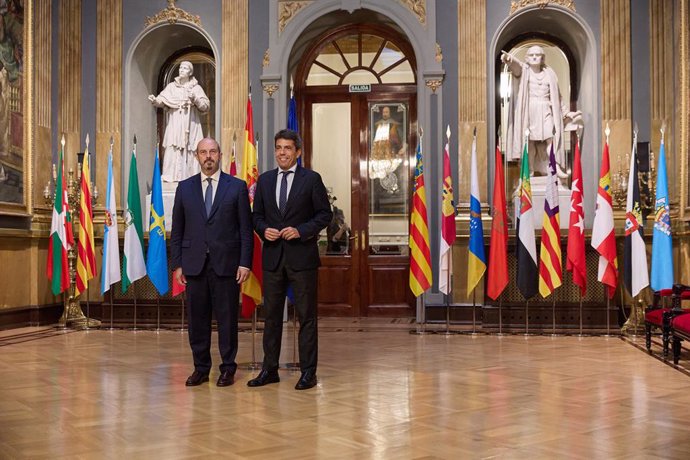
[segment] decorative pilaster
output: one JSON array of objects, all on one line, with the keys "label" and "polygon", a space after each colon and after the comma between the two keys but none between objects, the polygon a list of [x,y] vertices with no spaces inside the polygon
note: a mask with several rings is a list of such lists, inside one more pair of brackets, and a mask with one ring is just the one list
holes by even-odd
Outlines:
[{"label": "decorative pilaster", "polygon": [[66,142],[64,155],[66,172],[71,168],[76,169],[76,154],[80,149],[81,109],[81,77],[82,73],[81,56],[81,42],[82,38],[81,27],[81,0],[64,0],[59,3],[59,31],[58,36],[59,48],[58,83],[58,121],[57,132],[64,133]]},{"label": "decorative pilaster", "polygon": [[[679,199],[680,218],[686,218],[690,209],[690,184],[688,180],[688,163],[690,159],[690,0],[681,0],[675,3],[676,9],[674,16],[678,18],[675,26],[678,36],[678,53],[676,59],[679,74],[677,87],[679,93],[677,98],[678,106],[676,130],[678,134],[677,141],[678,163],[676,167],[679,172],[681,193]],[[690,272],[686,271],[686,277],[690,277]]]},{"label": "decorative pilaster", "polygon": [[52,165],[51,109],[52,61],[51,56],[52,38],[51,15],[51,0],[38,0],[34,2],[35,8],[35,63],[34,67],[35,75],[35,92],[34,101],[42,101],[38,104],[34,104],[35,110],[34,148],[35,160],[33,191],[34,203],[37,207],[43,205],[41,198],[45,185],[52,179],[51,163]]},{"label": "decorative pilaster", "polygon": [[[122,90],[122,0],[98,0],[97,9],[97,30],[96,111],[96,152],[104,160],[110,148],[110,138],[113,137],[113,167],[114,183],[120,183],[121,170]],[[97,188],[105,194],[107,183],[107,161],[100,161],[95,176]]]},{"label": "decorative pilaster", "polygon": [[[243,133],[246,120],[246,105],[249,88],[248,71],[248,26],[249,22],[248,13],[248,0],[223,0],[222,5],[222,42],[233,46],[223,46],[222,53],[222,109],[221,118],[222,122],[221,147],[222,151],[226,153],[223,160],[223,169],[227,170],[232,144],[233,134],[236,134],[238,140],[236,145],[238,162],[242,161],[242,156],[244,137]],[[255,95],[261,94],[260,86],[252,89]]]}]

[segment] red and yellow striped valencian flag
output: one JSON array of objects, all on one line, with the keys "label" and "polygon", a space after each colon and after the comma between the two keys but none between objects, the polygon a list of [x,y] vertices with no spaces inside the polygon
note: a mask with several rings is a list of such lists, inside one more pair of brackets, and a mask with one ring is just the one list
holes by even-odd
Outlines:
[{"label": "red and yellow striped valencian flag", "polygon": [[[250,94],[248,98],[243,157],[241,165],[241,172],[239,178],[243,180],[247,183],[250,204],[253,208],[253,204],[258,178],[258,154],[256,146],[253,125],[253,114]],[[243,317],[250,317],[256,308],[262,302],[262,247],[260,238],[254,232],[254,244],[252,262],[252,269],[248,279],[241,285],[242,305],[242,309],[241,313]]]},{"label": "red and yellow striped valencian flag", "polygon": [[80,186],[80,203],[78,243],[78,250],[75,295],[78,295],[83,292],[88,288],[88,281],[95,277],[96,271],[93,220],[92,199],[91,190],[90,157],[87,146],[83,159]]},{"label": "red and yellow striped valencian flag", "polygon": [[414,188],[412,200],[412,209],[410,221],[410,234],[409,238],[410,256],[410,271],[409,280],[410,288],[417,298],[431,287],[432,282],[428,222],[421,147],[421,140],[416,149],[416,163],[414,181]]}]

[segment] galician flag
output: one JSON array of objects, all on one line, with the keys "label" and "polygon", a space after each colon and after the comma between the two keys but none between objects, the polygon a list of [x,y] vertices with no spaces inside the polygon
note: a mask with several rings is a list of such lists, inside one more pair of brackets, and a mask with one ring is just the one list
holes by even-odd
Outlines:
[{"label": "galician flag", "polygon": [[421,138],[416,148],[416,162],[413,185],[412,210],[410,217],[410,233],[409,237],[410,257],[410,266],[409,281],[410,289],[417,298],[431,287],[432,281],[431,261],[429,239],[427,210],[421,146]]},{"label": "galician flag", "polygon": [[549,158],[549,172],[546,185],[543,217],[542,222],[539,275],[539,291],[542,297],[547,297],[557,288],[562,285],[562,256],[560,244],[560,221],[558,188],[558,179],[556,173],[556,162],[552,143]]},{"label": "galician flag", "polygon": [[103,253],[101,277],[101,293],[103,294],[109,290],[111,286],[121,280],[119,248],[119,241],[115,192],[113,178],[113,167],[112,140],[108,158],[108,168],[107,189],[105,201],[105,221],[104,232]]},{"label": "galician flag", "polygon": [[611,299],[616,292],[618,273],[618,268],[612,202],[609,150],[608,142],[606,142],[603,150],[601,169],[596,202],[597,203],[592,231],[591,246],[600,254],[598,268],[598,280],[607,286],[608,295]]},{"label": "galician flag", "polygon": [[526,137],[521,162],[520,190],[519,194],[520,206],[517,222],[517,229],[518,239],[516,244],[517,276],[516,282],[518,289],[527,301],[537,293],[538,283],[537,257],[533,217],[534,213],[532,199],[528,154],[528,143]]},{"label": "galician flag", "polygon": [[439,291],[445,294],[449,294],[451,290],[451,282],[453,270],[452,263],[452,253],[451,249],[456,238],[455,225],[455,206],[453,200],[453,188],[450,159],[449,154],[449,145],[450,129],[448,125],[447,130],[447,141],[445,145],[443,156],[443,181],[442,188],[441,221],[440,256],[439,261]]},{"label": "galician flag", "polygon": [[136,155],[136,137],[135,139],[130,164],[128,190],[126,206],[123,217],[125,224],[124,247],[123,273],[122,282],[122,292],[125,293],[133,282],[146,276],[146,266],[144,260],[143,245],[143,223],[138,178]]},{"label": "galician flag", "polygon": [[672,247],[672,238],[667,173],[664,141],[662,137],[658,162],[656,186],[655,214],[653,234],[652,251],[651,288],[655,291],[671,288],[673,284],[674,276],[674,271]]},{"label": "galician flag", "polygon": [[470,189],[471,193],[470,198],[470,229],[468,259],[467,293],[472,292],[482,278],[486,269],[486,261],[483,236],[483,230],[477,168],[476,135],[476,129],[475,131],[472,144],[471,157],[471,166],[470,170],[471,180]]},{"label": "galician flag", "polygon": [[573,162],[573,172],[571,188],[571,206],[569,220],[567,251],[566,270],[572,272],[573,283],[579,286],[581,295],[585,295],[587,280],[587,270],[586,265],[585,250],[583,194],[583,179],[581,163],[581,155],[578,138],[575,148],[575,152]]},{"label": "galician flag", "polygon": [[490,252],[489,256],[487,282],[487,294],[491,299],[496,300],[500,295],[508,284],[509,280],[507,257],[508,238],[507,215],[502,154],[497,142],[495,160],[495,169],[493,199],[493,213],[491,231]]},{"label": "galician flag", "polygon": [[87,135],[85,152],[82,167],[82,171],[80,185],[80,202],[78,250],[77,266],[76,271],[75,296],[85,291],[88,287],[88,281],[96,276],[96,268],[93,223],[93,217],[91,189],[90,156],[88,149],[88,135]]},{"label": "galician flag", "polygon": [[[71,220],[67,198],[67,191],[64,182],[64,170],[63,151],[61,148],[59,155],[53,208],[46,271],[47,277],[51,282],[51,289],[54,295],[58,295],[69,288],[70,284],[67,253],[74,243]],[[64,148],[64,137],[62,143]]]},{"label": "galician flag", "polygon": [[152,183],[149,226],[149,242],[146,260],[146,270],[149,278],[160,295],[164,295],[169,291],[168,276],[168,268],[166,248],[165,215],[162,194],[162,188],[160,167],[159,160],[159,152],[157,146],[155,156]]}]

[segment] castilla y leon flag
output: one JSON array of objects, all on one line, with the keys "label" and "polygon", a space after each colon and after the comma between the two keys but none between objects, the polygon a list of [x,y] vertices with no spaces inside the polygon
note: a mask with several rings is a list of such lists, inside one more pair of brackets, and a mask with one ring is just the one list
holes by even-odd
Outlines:
[{"label": "castilla y leon flag", "polygon": [[468,254],[468,266],[467,289],[468,296],[473,291],[481,280],[486,269],[486,260],[484,247],[482,217],[481,216],[481,207],[478,178],[476,146],[477,142],[475,130],[472,146],[471,155],[471,163],[470,174],[471,178],[470,189],[470,230]]},{"label": "castilla y leon flag", "polygon": [[598,280],[604,284],[607,288],[609,299],[614,296],[617,284],[618,268],[612,204],[609,150],[608,142],[606,142],[603,150],[600,176],[597,194],[596,208],[592,231],[591,246],[600,254],[598,268]]},{"label": "castilla y leon flag", "polygon": [[[253,115],[250,92],[247,103],[247,115],[245,129],[245,135],[243,157],[241,168],[241,173],[239,178],[245,181],[247,185],[250,203],[253,209],[253,204],[258,176],[258,154],[255,143],[253,124]],[[255,232],[254,235],[254,245],[252,263],[252,269],[248,279],[241,286],[242,307],[241,312],[242,317],[250,317],[256,308],[262,302],[262,258],[261,260],[262,248],[261,240]]]},{"label": "castilla y leon flag", "polygon": [[528,154],[528,144],[526,139],[525,141],[521,163],[520,190],[520,207],[517,222],[517,228],[518,238],[516,246],[517,274],[516,282],[518,289],[527,301],[537,293],[538,285],[537,257],[533,217],[533,209]]},{"label": "castilla y leon flag", "polygon": [[59,155],[53,208],[46,271],[47,277],[51,282],[51,289],[54,295],[58,295],[69,288],[70,283],[67,256],[67,252],[74,243],[71,220],[67,198],[67,193],[64,181],[64,167],[63,152],[61,148]]},{"label": "castilla y leon flag", "polygon": [[87,146],[82,164],[82,171],[80,183],[80,202],[78,252],[76,275],[75,296],[85,291],[88,287],[88,281],[95,277],[96,271],[95,252],[93,224],[93,215],[91,199],[91,192],[90,155]]},{"label": "castilla y leon flag", "polygon": [[571,206],[569,218],[569,222],[566,265],[566,270],[572,272],[573,283],[580,287],[581,296],[585,294],[587,279],[586,268],[584,226],[583,189],[583,180],[581,162],[581,154],[578,140],[575,146],[575,150],[573,164],[573,172],[571,188]]},{"label": "castilla y leon flag", "polygon": [[653,235],[652,250],[651,287],[656,291],[672,287],[674,276],[670,211],[666,166],[664,141],[662,137],[658,162],[656,186],[655,214]]},{"label": "castilla y leon flag", "polygon": [[547,180],[542,223],[540,256],[539,273],[539,291],[542,297],[547,297],[557,288],[562,285],[562,256],[560,244],[560,223],[558,187],[558,181],[556,173],[556,164],[553,145],[552,143],[549,158],[549,172]]},{"label": "castilla y leon flag", "polygon": [[633,139],[627,194],[624,251],[624,283],[631,296],[636,297],[642,289],[649,285],[649,278],[643,230],[643,223],[640,204],[640,195],[637,162],[637,135]]},{"label": "castilla y leon flag", "polygon": [[426,200],[421,145],[421,138],[416,149],[416,163],[413,186],[412,209],[410,220],[410,233],[409,237],[410,259],[409,286],[416,298],[424,293],[432,285],[432,277]]},{"label": "castilla y leon flag", "polygon": [[496,151],[493,202],[492,207],[493,214],[491,230],[490,252],[489,257],[487,281],[487,294],[491,299],[496,300],[500,295],[508,284],[507,245],[508,239],[507,216],[503,164],[502,154],[497,144]]},{"label": "castilla y leon flag", "polygon": [[[441,216],[441,231],[440,246],[439,269],[439,291],[445,294],[449,294],[451,289],[452,268],[451,249],[456,238],[455,225],[455,206],[453,200],[453,189],[450,160],[449,151],[449,143],[446,141],[443,157],[443,174],[442,193]],[[448,138],[450,134],[450,129],[448,126]]]}]

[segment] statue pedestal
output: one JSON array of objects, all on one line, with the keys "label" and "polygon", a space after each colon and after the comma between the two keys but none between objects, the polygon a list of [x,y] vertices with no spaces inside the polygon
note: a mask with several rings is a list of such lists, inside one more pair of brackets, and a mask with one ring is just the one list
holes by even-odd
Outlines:
[{"label": "statue pedestal", "polygon": [[[542,227],[547,176],[530,177],[530,182],[532,193],[533,214],[535,230],[540,230]],[[559,183],[558,189],[559,203],[560,228],[567,230],[569,225],[570,204],[571,190]],[[519,196],[514,196],[513,201],[515,211],[513,216],[516,216],[519,209],[520,203]],[[516,218],[512,224],[516,225]]]},{"label": "statue pedestal", "polygon": [[[166,233],[167,232],[171,231],[172,223],[172,214],[176,190],[178,183],[176,182],[162,182],[162,194],[164,210],[165,226]],[[144,226],[146,232],[148,232],[150,217],[151,193],[149,193],[146,198],[146,204]]]}]

